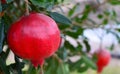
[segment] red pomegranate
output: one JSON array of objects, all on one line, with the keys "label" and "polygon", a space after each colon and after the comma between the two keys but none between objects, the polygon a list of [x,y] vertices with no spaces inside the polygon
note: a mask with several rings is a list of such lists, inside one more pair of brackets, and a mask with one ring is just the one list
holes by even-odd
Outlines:
[{"label": "red pomegranate", "polygon": [[18,56],[24,59],[26,59],[31,60],[32,64],[36,67],[39,65],[37,64],[42,65],[44,63],[44,59],[49,57],[54,54],[57,50],[60,44],[60,40],[61,40],[60,36],[60,32],[57,26],[57,25],[53,19],[43,14],[37,13],[31,13],[27,16],[24,16],[20,18],[17,22],[13,23],[8,31],[7,38],[8,44],[11,50]]},{"label": "red pomegranate", "polygon": [[110,61],[111,57],[111,56],[108,50],[102,49],[100,49],[97,53],[97,59],[98,57],[96,64],[98,68],[97,71],[99,73],[101,73],[104,67],[108,65]]}]

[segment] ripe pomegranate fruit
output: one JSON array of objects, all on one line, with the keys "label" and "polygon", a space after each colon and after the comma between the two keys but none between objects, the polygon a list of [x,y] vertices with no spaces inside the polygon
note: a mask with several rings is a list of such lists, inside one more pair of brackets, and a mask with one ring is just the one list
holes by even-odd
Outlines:
[{"label": "ripe pomegranate fruit", "polygon": [[97,70],[98,74],[100,74],[102,72],[103,68],[109,64],[111,57],[111,56],[108,50],[102,49],[100,49],[97,53],[97,60],[96,64],[98,68]]},{"label": "ripe pomegranate fruit", "polygon": [[57,25],[53,19],[43,14],[37,13],[31,13],[28,15],[24,16],[20,18],[17,22],[13,23],[8,31],[7,37],[7,41],[10,48],[16,55],[24,59],[26,59],[31,60],[32,64],[36,67],[39,65],[42,66],[44,62],[44,58],[45,59],[49,57],[54,54],[57,50],[60,44],[61,39],[60,36],[60,32],[57,26]]},{"label": "ripe pomegranate fruit", "polygon": [[4,4],[6,3],[6,0],[1,0],[1,3]]}]

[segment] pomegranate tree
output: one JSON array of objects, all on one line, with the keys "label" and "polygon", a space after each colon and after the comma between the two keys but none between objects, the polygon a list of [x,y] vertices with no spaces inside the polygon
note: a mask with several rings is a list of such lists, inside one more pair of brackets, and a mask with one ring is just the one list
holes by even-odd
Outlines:
[{"label": "pomegranate tree", "polygon": [[44,58],[45,59],[49,57],[54,54],[57,50],[60,44],[60,40],[61,40],[60,36],[60,32],[57,26],[57,25],[53,19],[45,15],[40,13],[37,13],[33,12],[35,13],[31,13],[28,15],[22,16],[19,20],[12,24],[9,30],[8,29],[7,40],[8,44],[10,48],[14,53],[15,54],[20,57],[24,59],[26,59],[30,60],[35,67],[39,66],[38,65],[42,66],[44,62]]},{"label": "pomegranate tree", "polygon": [[97,70],[98,74],[100,74],[102,72],[103,68],[109,64],[111,57],[110,52],[109,51],[104,49],[100,49],[97,53],[97,60],[96,64],[98,68]]}]

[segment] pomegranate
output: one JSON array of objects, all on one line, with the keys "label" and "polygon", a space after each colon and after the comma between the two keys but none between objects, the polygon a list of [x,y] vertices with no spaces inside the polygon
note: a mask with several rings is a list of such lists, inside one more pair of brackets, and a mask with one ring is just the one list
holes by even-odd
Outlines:
[{"label": "pomegranate", "polygon": [[54,54],[57,50],[60,44],[60,40],[61,40],[60,36],[60,32],[57,26],[57,25],[53,19],[43,14],[37,13],[31,13],[28,15],[24,16],[20,18],[17,22],[13,23],[8,31],[7,37],[7,41],[10,48],[14,53],[15,54],[20,57],[24,59],[26,59],[30,60],[35,67],[39,66],[38,65],[42,66],[44,62],[44,58],[45,59],[49,57]]},{"label": "pomegranate", "polygon": [[101,73],[104,67],[108,65],[110,61],[111,57],[111,56],[108,50],[102,49],[100,49],[97,53],[97,59],[98,57],[96,64],[98,68],[97,71],[99,73]]}]

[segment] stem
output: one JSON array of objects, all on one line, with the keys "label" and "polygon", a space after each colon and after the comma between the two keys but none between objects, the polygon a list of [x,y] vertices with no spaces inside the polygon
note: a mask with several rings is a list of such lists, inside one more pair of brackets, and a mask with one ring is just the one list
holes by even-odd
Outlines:
[{"label": "stem", "polygon": [[58,60],[59,63],[62,63],[62,60],[55,54],[54,53],[53,57]]},{"label": "stem", "polygon": [[29,4],[28,0],[25,0],[26,11],[25,15],[29,15]]},{"label": "stem", "polygon": [[44,66],[41,66],[40,73],[40,74],[44,74],[43,67]]}]

